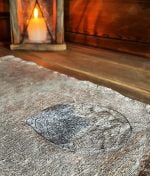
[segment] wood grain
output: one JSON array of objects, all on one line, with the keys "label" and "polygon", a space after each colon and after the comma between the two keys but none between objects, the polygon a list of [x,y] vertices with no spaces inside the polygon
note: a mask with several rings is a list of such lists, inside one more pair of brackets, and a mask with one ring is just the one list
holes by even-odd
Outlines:
[{"label": "wood grain", "polygon": [[64,43],[64,0],[59,0],[55,1],[58,3],[56,4],[57,10],[57,14],[56,29],[56,43],[60,44]]},{"label": "wood grain", "polygon": [[18,45],[16,43],[15,45],[13,44],[10,45],[11,50],[23,50],[38,51],[61,51],[66,50],[66,44],[34,44],[25,43],[21,44]]},{"label": "wood grain", "polygon": [[[90,45],[100,47],[113,49],[121,51],[125,51],[132,53],[133,46],[140,42],[142,47],[138,47],[140,53],[144,56],[146,51],[143,52],[145,46],[141,44],[143,43],[150,47],[150,22],[149,18],[150,14],[150,0],[128,0],[124,1],[120,0],[111,0],[107,1],[101,0],[65,0],[65,25],[66,39],[72,42],[76,42]],[[130,43],[127,51],[122,44],[116,47],[115,42],[117,40],[119,45],[119,41],[127,45],[129,41],[134,43],[131,46]],[[114,40],[113,46],[109,39]]]},{"label": "wood grain", "polygon": [[9,0],[0,0],[0,12],[9,12]]},{"label": "wood grain", "polygon": [[[94,82],[101,85],[104,85],[118,91],[126,96],[148,103],[150,103],[150,60],[146,58],[140,57],[135,56],[112,51],[94,48],[80,46],[78,45],[72,45],[68,44],[68,50],[59,52],[35,52],[11,51],[7,50],[4,55],[12,54],[23,59],[35,62],[48,68],[54,70],[73,76],[80,79],[87,80]],[[0,52],[0,56],[4,52],[4,48]]]},{"label": "wood grain", "polygon": [[10,40],[10,25],[9,16],[1,16],[0,19],[0,41],[3,42],[9,42]]},{"label": "wood grain", "polygon": [[65,33],[66,39],[67,41],[74,42],[86,45],[92,46],[99,47],[107,49],[117,50],[122,52],[129,53],[137,55],[147,57],[145,58],[150,58],[150,44],[143,43],[137,42],[127,41],[114,39],[106,38],[95,36],[86,35],[77,33],[67,32]]},{"label": "wood grain", "polygon": [[11,25],[11,35],[12,33],[11,37],[12,43],[19,44],[21,40],[21,32],[19,27],[19,23],[18,10],[18,4],[16,0],[10,0],[10,11],[11,17],[10,15]]},{"label": "wood grain", "polygon": [[114,39],[120,39],[124,40],[142,42],[146,42],[150,43],[150,30],[149,32],[150,24],[149,18],[150,14],[150,0],[144,0],[141,1],[137,0],[129,0],[125,1],[119,0],[118,1],[114,0],[105,1],[101,0],[65,0],[65,15],[67,23],[65,24],[67,32],[74,32],[97,36],[102,37]]},{"label": "wood grain", "polygon": [[5,43],[10,41],[10,27],[9,12],[9,1],[7,0],[0,0],[0,31],[1,29],[0,34],[0,42],[1,42]]}]

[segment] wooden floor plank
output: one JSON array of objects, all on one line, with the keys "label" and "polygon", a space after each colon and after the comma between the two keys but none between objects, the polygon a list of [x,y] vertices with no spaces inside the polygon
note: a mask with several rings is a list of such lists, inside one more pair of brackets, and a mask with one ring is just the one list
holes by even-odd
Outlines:
[{"label": "wooden floor plank", "polygon": [[80,79],[89,80],[96,83],[109,87],[116,90],[125,95],[139,100],[145,102],[150,103],[150,59],[116,52],[111,51],[107,50],[93,48],[70,44],[69,43],[67,51],[57,52],[32,52],[14,51],[10,52],[5,49],[0,49],[0,56],[3,55],[1,51],[6,54],[12,54],[18,57],[20,57],[26,60],[30,60],[53,70],[56,70],[69,75],[76,77]]},{"label": "wooden floor plank", "polygon": [[[74,53],[73,56],[74,57],[67,55],[69,56],[63,56],[58,53],[52,53],[50,57],[49,53],[33,53],[35,56],[46,59],[49,63],[50,62],[57,64],[62,65],[76,69],[79,71],[81,70],[85,72],[89,72],[96,75],[97,76],[105,77],[107,79],[114,80],[112,81],[123,83],[123,82],[127,82],[132,86],[139,86],[137,87],[142,88],[145,90],[149,90],[150,81],[149,72],[144,70],[139,70],[135,68],[130,68],[127,66],[114,63],[103,60],[96,60],[97,58],[90,57],[86,56],[89,58],[84,59],[83,55],[81,60],[81,58],[79,55]],[[89,63],[90,61],[90,65]],[[138,80],[137,78],[138,76]]]}]

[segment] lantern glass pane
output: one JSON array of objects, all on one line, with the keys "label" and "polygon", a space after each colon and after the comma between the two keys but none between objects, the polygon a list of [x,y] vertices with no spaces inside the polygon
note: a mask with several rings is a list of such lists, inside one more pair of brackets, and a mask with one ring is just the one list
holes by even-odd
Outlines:
[{"label": "lantern glass pane", "polygon": [[56,34],[55,35],[56,25],[56,8],[55,1],[50,0],[44,1],[46,0],[32,0],[34,1],[28,0],[21,0],[19,4],[18,2],[18,22],[20,30],[21,36],[21,43],[31,43],[33,42],[29,40],[28,30],[31,20],[35,17],[33,16],[34,8],[37,7],[38,7],[39,14],[39,18],[43,18],[44,19],[44,23],[46,23],[47,33],[47,39],[42,43],[54,43]]}]

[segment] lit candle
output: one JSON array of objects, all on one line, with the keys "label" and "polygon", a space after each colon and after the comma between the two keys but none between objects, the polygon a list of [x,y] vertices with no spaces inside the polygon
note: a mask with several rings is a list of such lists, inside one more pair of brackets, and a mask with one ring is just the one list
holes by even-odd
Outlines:
[{"label": "lit candle", "polygon": [[36,43],[40,43],[46,40],[47,38],[47,29],[46,24],[43,18],[39,18],[38,15],[38,10],[36,7],[34,10],[34,18],[31,19],[29,23],[28,30],[28,32],[29,40]]}]

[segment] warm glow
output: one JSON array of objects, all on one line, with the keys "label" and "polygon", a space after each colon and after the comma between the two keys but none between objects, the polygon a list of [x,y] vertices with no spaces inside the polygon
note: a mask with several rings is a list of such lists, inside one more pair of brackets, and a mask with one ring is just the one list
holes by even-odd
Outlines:
[{"label": "warm glow", "polygon": [[39,8],[37,7],[38,8],[34,8],[33,13],[33,18],[30,19],[28,28],[28,32],[29,40],[35,43],[40,43],[46,41],[47,37],[47,29],[46,24],[43,17],[41,16],[40,18],[39,12]]},{"label": "warm glow", "polygon": [[36,7],[34,10],[34,18],[38,18],[38,9]]}]

